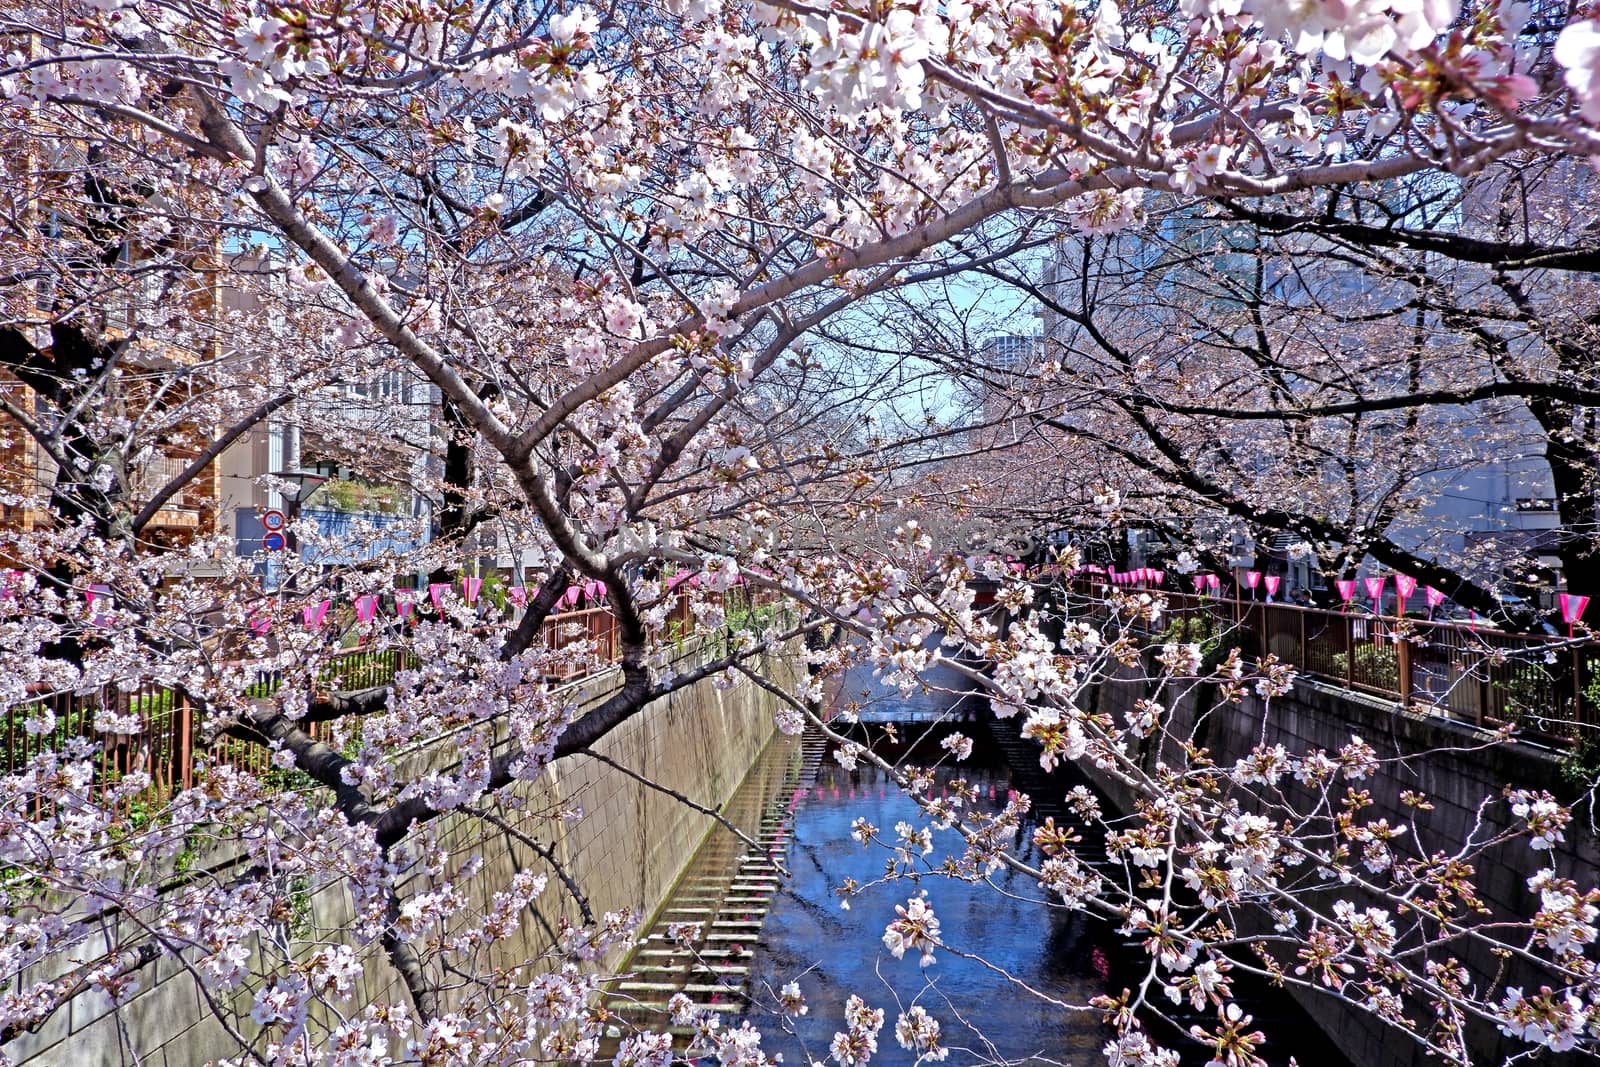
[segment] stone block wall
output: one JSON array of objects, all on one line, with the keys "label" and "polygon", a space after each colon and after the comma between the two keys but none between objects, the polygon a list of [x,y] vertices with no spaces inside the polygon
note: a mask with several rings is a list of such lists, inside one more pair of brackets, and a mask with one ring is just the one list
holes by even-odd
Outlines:
[{"label": "stone block wall", "polygon": [[[536,781],[516,791],[526,810],[514,829],[546,847],[584,892],[595,916],[626,909],[647,921],[666,898],[714,820],[600,760],[579,754],[557,761]],[[239,1040],[217,1016],[248,1019],[249,993],[237,990],[231,997],[208,988],[182,959],[162,959],[144,970],[142,991],[118,1010],[97,992],[78,996],[35,1034],[25,1034],[0,1049],[17,1067],[193,1067],[238,1054]],[[595,750],[631,771],[713,810],[727,802],[774,734],[774,697],[745,679],[725,691],[705,680],[656,702],[603,738]],[[451,851],[482,856],[482,869],[462,889],[474,906],[482,906],[521,869],[551,873],[547,886],[514,935],[496,944],[482,963],[539,970],[562,922],[581,923],[579,907],[539,854],[512,835],[470,817],[442,819],[436,834]],[[305,889],[303,923],[317,938],[338,939],[355,911],[345,883],[333,880]],[[354,1004],[407,1000],[399,979],[375,945],[362,955],[365,970]],[[761,668],[767,677],[786,686],[803,667],[798,655],[773,654]],[[603,675],[576,686],[579,706],[595,704],[615,688],[616,675]],[[675,667],[689,670],[712,649],[689,647]],[[88,946],[77,960],[52,960],[57,975],[104,947]],[[448,765],[448,736],[431,747],[438,765]],[[36,967],[21,983],[51,977]],[[594,965],[616,965],[618,952]],[[423,878],[407,891],[427,888]]]}]

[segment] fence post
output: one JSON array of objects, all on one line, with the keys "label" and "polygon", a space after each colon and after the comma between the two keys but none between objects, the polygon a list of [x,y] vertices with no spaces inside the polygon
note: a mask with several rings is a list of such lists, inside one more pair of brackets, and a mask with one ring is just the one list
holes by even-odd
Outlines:
[{"label": "fence post", "polygon": [[1491,715],[1491,705],[1493,691],[1489,665],[1486,657],[1480,657],[1480,667],[1474,669],[1479,698],[1476,725],[1481,727],[1486,719],[1491,718],[1498,722],[1498,715]]},{"label": "fence post", "polygon": [[1581,742],[1583,731],[1590,726],[1584,697],[1583,656],[1578,646],[1572,649],[1573,728],[1571,732],[1571,741],[1575,745]]},{"label": "fence post", "polygon": [[1354,621],[1347,615],[1341,615],[1345,640],[1346,664],[1346,689],[1354,689],[1354,665],[1356,654],[1354,630]]},{"label": "fence post", "polygon": [[173,766],[174,785],[183,790],[192,788],[194,780],[193,739],[193,718],[192,707],[186,691],[180,689],[177,693],[172,719],[172,731],[171,758]]},{"label": "fence post", "polygon": [[1309,657],[1307,643],[1307,632],[1306,621],[1308,613],[1303,607],[1295,611],[1298,618],[1299,642],[1299,658],[1296,665],[1302,672],[1308,670]]},{"label": "fence post", "polygon": [[1401,709],[1410,708],[1412,689],[1410,641],[1403,636],[1397,635],[1397,662],[1399,695]]}]

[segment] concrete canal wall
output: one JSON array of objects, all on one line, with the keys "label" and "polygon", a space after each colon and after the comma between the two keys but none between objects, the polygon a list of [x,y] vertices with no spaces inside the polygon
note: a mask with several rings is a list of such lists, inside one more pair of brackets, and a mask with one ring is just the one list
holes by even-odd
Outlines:
[{"label": "concrete canal wall", "polygon": [[[514,828],[548,848],[586,894],[594,914],[631,909],[643,923],[665,899],[714,820],[599,760],[577,755],[556,761],[537,782],[518,790],[527,814]],[[50,1019],[38,1033],[25,1034],[3,1047],[13,1063],[30,1067],[197,1067],[213,1059],[238,1055],[238,1044],[205,1000],[214,997],[232,1023],[249,1033],[250,994],[202,989],[186,960],[164,959],[145,969],[142,991],[119,1010],[99,993],[84,993]],[[718,689],[708,679],[656,702],[605,738],[595,749],[614,762],[713,810],[727,802],[774,733],[774,696],[742,678],[732,688]],[[520,870],[549,871],[549,867],[530,846],[473,818],[445,819],[437,832],[442,843],[483,857],[482,871],[462,887],[474,905],[483,905]],[[473,966],[517,966],[547,951],[564,926],[582,921],[578,906],[553,874],[532,915],[524,911],[519,929]],[[332,880],[303,889],[301,925],[320,939],[337,939],[350,924],[355,908],[344,881]],[[406,1001],[399,979],[375,945],[363,952],[364,971],[354,1008],[376,1001]],[[788,683],[805,667],[797,651],[769,656],[760,669],[777,683]],[[581,707],[601,701],[619,681],[613,672],[575,685],[574,699]],[[690,670],[713,649],[689,646],[674,667]],[[429,747],[425,759],[447,766],[451,747],[447,736]],[[23,982],[53,978],[36,967]],[[615,951],[595,966],[616,965]],[[419,878],[407,894],[430,887]],[[72,962],[55,960],[57,974]]]},{"label": "concrete canal wall", "polygon": [[[1437,717],[1401,711],[1396,705],[1301,679],[1287,695],[1265,702],[1252,693],[1239,704],[1221,706],[1200,717],[1212,701],[1202,689],[1167,702],[1173,732],[1185,737],[1192,727],[1217,764],[1227,769],[1258,745],[1282,744],[1292,755],[1320,748],[1334,754],[1357,734],[1370,744],[1384,762],[1378,775],[1357,784],[1371,795],[1373,806],[1362,811],[1365,822],[1382,818],[1414,829],[1396,844],[1401,855],[1459,853],[1468,839],[1484,842],[1515,821],[1504,801],[1479,805],[1513,787],[1556,790],[1559,758],[1545,750],[1524,744],[1488,743],[1481,731]],[[1538,909],[1538,897],[1527,888],[1527,877],[1548,864],[1583,888],[1593,885],[1600,866],[1600,843],[1585,825],[1587,811],[1580,813],[1552,852],[1532,852],[1525,836],[1475,858],[1477,892],[1495,915],[1528,918]],[[1366,1012],[1353,1010],[1332,997],[1296,990],[1295,997],[1353,1063],[1381,1067],[1419,1067],[1428,1062],[1420,1046]],[[1135,701],[1150,694],[1142,671],[1130,670],[1095,688],[1091,709],[1112,714],[1123,724]],[[1480,943],[1451,946],[1479,983],[1487,983],[1509,965]],[[1494,1027],[1480,1023],[1468,1030],[1474,1051],[1485,1062],[1497,1062],[1514,1047]],[[1119,809],[1131,812],[1134,799],[1129,788],[1086,765],[1081,767]],[[1185,762],[1180,748],[1170,741],[1159,754],[1148,739],[1136,756],[1147,769],[1159,758],[1174,767]],[[1420,811],[1401,802],[1407,789],[1426,794],[1434,808]],[[1304,811],[1310,795],[1286,778],[1286,796]],[[1418,1003],[1412,1016],[1426,1027],[1434,1010]],[[1540,1063],[1567,1063],[1573,1057],[1546,1055]],[[1529,974],[1526,983],[1537,989],[1539,981]],[[1510,985],[1523,980],[1513,973]]]}]

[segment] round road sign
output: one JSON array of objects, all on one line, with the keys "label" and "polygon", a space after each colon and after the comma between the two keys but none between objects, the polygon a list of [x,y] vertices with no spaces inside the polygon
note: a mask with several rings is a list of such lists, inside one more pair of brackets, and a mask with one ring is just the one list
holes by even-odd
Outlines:
[{"label": "round road sign", "polygon": [[264,528],[270,531],[281,530],[286,524],[286,515],[279,509],[269,509],[262,514],[261,521]]},{"label": "round road sign", "polygon": [[286,539],[282,533],[276,531],[272,531],[265,534],[262,540],[263,548],[268,551],[282,551],[286,546]]}]

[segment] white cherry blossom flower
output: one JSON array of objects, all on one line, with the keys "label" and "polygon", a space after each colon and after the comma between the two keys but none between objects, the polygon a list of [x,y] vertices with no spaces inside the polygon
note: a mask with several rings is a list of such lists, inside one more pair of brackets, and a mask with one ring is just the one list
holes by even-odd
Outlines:
[{"label": "white cherry blossom flower", "polygon": [[1587,19],[1572,22],[1561,31],[1554,48],[1554,58],[1563,69],[1563,78],[1579,104],[1580,113],[1592,123],[1600,123],[1600,19]]}]

